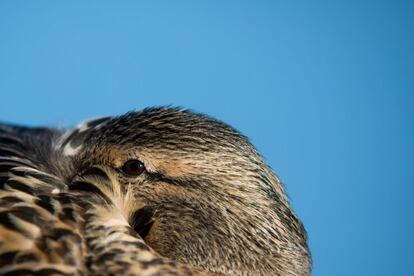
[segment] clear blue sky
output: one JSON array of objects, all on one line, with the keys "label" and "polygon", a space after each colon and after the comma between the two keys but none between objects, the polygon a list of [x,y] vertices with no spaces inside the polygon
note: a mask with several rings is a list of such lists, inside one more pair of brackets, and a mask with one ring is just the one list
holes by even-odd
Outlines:
[{"label": "clear blue sky", "polygon": [[414,148],[414,1],[406,1],[129,1],[15,1],[0,1],[0,120],[32,125],[70,125],[86,118],[120,113],[153,105],[173,104],[186,107],[215,116],[231,124],[249,136],[284,181],[295,208],[308,230],[314,261],[314,275],[414,275],[413,259],[414,233]]}]

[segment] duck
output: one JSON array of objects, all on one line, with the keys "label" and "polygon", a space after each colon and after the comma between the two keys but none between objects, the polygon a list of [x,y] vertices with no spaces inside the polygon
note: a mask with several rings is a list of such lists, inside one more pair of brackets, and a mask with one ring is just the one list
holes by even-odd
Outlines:
[{"label": "duck", "polygon": [[12,124],[0,124],[0,275],[311,275],[312,263],[305,228],[293,209],[282,182],[246,136],[222,121],[187,109],[161,106],[86,121],[71,129],[17,126]]}]

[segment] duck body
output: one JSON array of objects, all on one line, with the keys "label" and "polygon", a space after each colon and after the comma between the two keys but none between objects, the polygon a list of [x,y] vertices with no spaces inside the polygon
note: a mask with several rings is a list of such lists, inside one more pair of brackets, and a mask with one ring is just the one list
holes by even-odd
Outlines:
[{"label": "duck body", "polygon": [[62,130],[47,128],[30,128],[0,124],[0,274],[19,275],[29,274],[98,275],[310,275],[311,261],[304,227],[293,211],[281,182],[246,137],[224,123],[204,115],[181,109],[166,107],[157,107],[113,117],[109,117],[88,121],[70,130]]}]

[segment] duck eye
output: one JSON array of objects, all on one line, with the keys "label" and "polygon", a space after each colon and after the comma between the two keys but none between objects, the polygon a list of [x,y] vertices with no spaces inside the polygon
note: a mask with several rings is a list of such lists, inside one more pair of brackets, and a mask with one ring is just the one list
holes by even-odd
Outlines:
[{"label": "duck eye", "polygon": [[122,171],[126,174],[130,176],[138,176],[144,172],[145,171],[145,167],[143,163],[141,161],[137,160],[127,160],[122,167]]}]

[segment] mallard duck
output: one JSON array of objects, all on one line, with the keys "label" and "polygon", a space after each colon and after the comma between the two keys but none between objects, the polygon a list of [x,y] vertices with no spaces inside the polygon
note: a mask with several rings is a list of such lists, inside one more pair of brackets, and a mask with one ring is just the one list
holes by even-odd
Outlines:
[{"label": "mallard duck", "polygon": [[156,107],[127,113],[123,115],[90,120],[68,130],[48,128],[31,128],[6,124],[0,125],[0,274],[5,275],[282,275],[311,275],[311,259],[304,227],[292,209],[281,182],[247,138],[228,125],[205,115],[178,108]]}]

